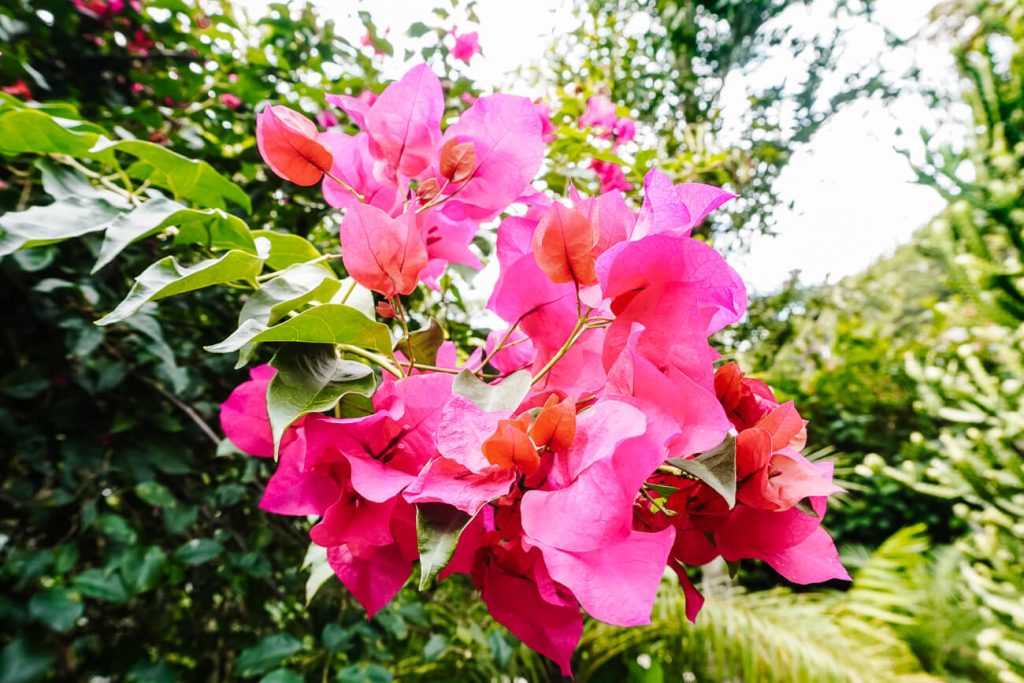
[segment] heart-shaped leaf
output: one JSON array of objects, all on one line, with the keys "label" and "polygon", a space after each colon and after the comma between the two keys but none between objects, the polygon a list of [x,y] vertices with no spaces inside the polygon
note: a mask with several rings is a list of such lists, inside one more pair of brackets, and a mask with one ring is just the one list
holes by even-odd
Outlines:
[{"label": "heart-shaped leaf", "polygon": [[666,463],[703,482],[721,495],[731,509],[735,506],[736,492],[736,442],[734,437],[728,436],[720,445],[691,459],[677,458],[670,458]]},{"label": "heart-shaped leaf", "polygon": [[347,393],[372,394],[377,384],[371,368],[363,363],[341,359],[333,345],[325,344],[290,344],[281,347],[269,364],[278,370],[268,385],[267,404],[276,457],[282,435],[291,424],[305,414],[329,410]]},{"label": "heart-shaped leaf", "polygon": [[517,408],[529,391],[532,378],[529,372],[525,370],[518,371],[504,378],[500,383],[494,384],[485,383],[469,370],[464,370],[455,377],[452,389],[453,393],[466,397],[486,412],[513,411]]}]

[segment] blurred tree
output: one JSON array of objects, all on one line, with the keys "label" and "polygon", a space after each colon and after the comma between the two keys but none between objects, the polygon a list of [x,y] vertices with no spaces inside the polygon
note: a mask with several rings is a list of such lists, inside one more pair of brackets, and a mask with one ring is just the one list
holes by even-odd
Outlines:
[{"label": "blurred tree", "polygon": [[[811,137],[842,104],[861,96],[891,93],[879,70],[869,70],[839,78],[835,70],[845,30],[870,17],[871,0],[811,4],[802,0],[757,0],[749,3],[726,0],[616,0],[612,2],[579,0],[577,10],[584,19],[578,28],[555,43],[542,77],[575,94],[608,96],[642,123],[643,152],[636,153],[627,176],[637,186],[656,158],[660,169],[679,179],[727,186],[739,195],[707,229],[732,232],[735,243],[743,245],[743,234],[772,231],[772,212],[780,203],[772,185],[796,147]],[[727,88],[732,87],[733,109],[725,112]],[[770,58],[779,62],[782,68],[760,69]]]}]

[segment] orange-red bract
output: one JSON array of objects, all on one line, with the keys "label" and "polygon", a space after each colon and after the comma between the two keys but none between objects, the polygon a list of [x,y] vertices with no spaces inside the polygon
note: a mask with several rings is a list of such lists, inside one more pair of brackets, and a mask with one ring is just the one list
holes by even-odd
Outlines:
[{"label": "orange-red bract", "polygon": [[482,448],[484,454],[488,461],[495,465],[506,467],[517,466],[522,472],[528,476],[534,473],[539,467],[540,460],[535,447],[526,432],[530,419],[527,413],[516,419],[500,420],[494,434],[484,441]]},{"label": "orange-red bract", "polygon": [[286,107],[278,105],[265,107],[257,118],[256,135],[259,152],[274,173],[285,179],[302,186],[313,186],[321,180],[325,171],[329,171],[333,163],[332,153],[318,138],[318,132],[314,123],[303,115]]},{"label": "orange-red bract", "polygon": [[570,397],[559,402],[556,396],[552,395],[547,400],[537,416],[531,433],[533,440],[537,446],[547,446],[554,451],[564,451],[571,445],[575,437],[576,429],[576,408],[575,403]]},{"label": "orange-red bract", "polygon": [[555,201],[537,225],[532,241],[532,249],[538,265],[554,283],[574,282],[582,286],[591,285],[596,283],[594,248],[599,240],[599,226],[582,213]]}]

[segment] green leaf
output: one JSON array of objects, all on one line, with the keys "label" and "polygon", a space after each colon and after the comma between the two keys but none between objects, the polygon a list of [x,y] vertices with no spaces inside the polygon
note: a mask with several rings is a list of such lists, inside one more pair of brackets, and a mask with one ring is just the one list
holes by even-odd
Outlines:
[{"label": "green leaf", "polygon": [[281,668],[270,672],[261,678],[259,683],[305,683],[305,679],[300,675],[288,669]]},{"label": "green leaf", "polygon": [[430,30],[428,26],[422,22],[417,21],[411,24],[406,32],[410,37],[417,38],[423,36]]},{"label": "green leaf", "polygon": [[0,391],[13,398],[26,400],[33,398],[47,389],[50,385],[50,379],[44,374],[44,370],[38,366],[30,365],[18,369],[4,376],[0,383]]},{"label": "green leaf", "polygon": [[127,296],[113,311],[95,323],[99,325],[107,325],[121,321],[137,312],[144,304],[171,296],[217,284],[239,280],[253,280],[262,268],[262,261],[255,255],[232,249],[219,258],[206,260],[189,267],[183,267],[174,258],[169,256],[154,263],[136,278],[135,283]]},{"label": "green leaf", "polygon": [[133,594],[139,594],[155,588],[161,576],[167,559],[166,554],[159,546],[151,545],[145,548],[139,547],[132,547],[122,561],[120,570],[127,589]]},{"label": "green leaf", "polygon": [[816,519],[821,517],[820,516],[811,504],[809,498],[804,498],[796,503],[794,507],[805,514]]},{"label": "green leaf", "polygon": [[237,659],[235,668],[238,675],[242,677],[253,677],[264,673],[276,667],[284,660],[302,649],[300,641],[288,634],[278,634],[265,637],[255,645],[242,651]]},{"label": "green leaf", "polygon": [[443,653],[448,646],[448,639],[442,634],[434,633],[424,646],[423,653],[424,660],[429,661],[436,661]]},{"label": "green leaf", "polygon": [[532,379],[530,373],[525,370],[518,371],[508,376],[498,384],[487,384],[481,380],[468,370],[464,370],[455,377],[452,389],[453,393],[466,397],[483,410],[488,412],[507,411],[514,411],[519,405],[529,391]]},{"label": "green leaf", "polygon": [[[22,153],[37,154],[65,154],[78,157],[91,156],[90,151],[104,132],[102,128],[80,121],[56,117],[35,109],[8,109],[0,110],[0,154],[11,156]],[[109,160],[110,154],[93,155]]]},{"label": "green leaf", "polygon": [[285,314],[315,300],[326,304],[340,288],[341,283],[331,272],[314,265],[300,265],[289,269],[264,284],[252,295],[242,308],[238,318],[240,323],[251,319],[267,326],[276,324]]},{"label": "green leaf", "polygon": [[401,351],[408,358],[412,358],[418,363],[430,365],[435,365],[438,350],[445,340],[444,330],[435,319],[431,317],[429,325],[426,329],[421,329],[410,333],[408,337],[403,339],[396,344],[395,351]]},{"label": "green leaf", "polygon": [[34,595],[29,602],[29,613],[32,618],[44,624],[54,632],[65,632],[73,626],[84,611],[84,606],[79,595],[61,587],[54,587]]},{"label": "green leaf", "polygon": [[40,171],[44,191],[56,200],[78,197],[104,199],[115,205],[128,207],[126,200],[122,197],[108,190],[95,187],[79,172],[66,166],[58,164],[47,158],[39,158],[34,164]]},{"label": "green leaf", "polygon": [[96,524],[99,531],[113,542],[123,544],[132,544],[136,542],[137,538],[137,534],[123,517],[115,514],[105,513],[97,517]]},{"label": "green leaf", "polygon": [[368,396],[372,394],[377,385],[371,368],[363,363],[341,359],[335,347],[328,344],[290,344],[280,348],[269,364],[278,370],[269,383],[267,394],[267,408],[273,436],[275,457],[283,434],[292,423],[305,414],[330,410],[345,394],[356,393]]},{"label": "green leaf", "polygon": [[373,320],[354,308],[339,304],[323,304],[302,312],[294,317],[269,328],[255,320],[247,320],[225,340],[206,349],[217,354],[236,351],[246,344],[268,342],[297,342],[339,344],[347,344],[376,351],[390,357],[392,347],[390,333],[386,326]]},{"label": "green leaf", "polygon": [[47,672],[55,661],[54,655],[50,653],[39,649],[21,637],[10,642],[0,653],[0,683],[28,683],[37,679]]},{"label": "green leaf", "polygon": [[102,138],[88,151],[95,155],[115,150],[129,154],[151,166],[146,179],[156,186],[168,189],[178,198],[192,201],[203,206],[225,209],[228,201],[233,202],[244,209],[247,213],[251,212],[251,200],[240,187],[220,174],[206,162],[187,158],[157,144],[141,140],[111,140]]},{"label": "green leaf", "polygon": [[310,571],[305,587],[306,605],[310,604],[321,586],[335,574],[328,562],[327,553],[325,548],[314,543],[310,543],[301,568]]},{"label": "green leaf", "polygon": [[[262,238],[268,241],[269,247],[266,262],[269,268],[276,270],[282,270],[296,264],[308,262],[321,256],[320,252],[306,239],[298,235],[283,233],[267,230],[259,230],[251,232],[255,240]],[[325,262],[316,266],[334,273]]]},{"label": "green leaf", "polygon": [[366,665],[351,665],[338,672],[336,679],[337,683],[391,683],[393,679],[392,673],[385,668],[377,664],[370,664]]},{"label": "green leaf", "polygon": [[162,508],[167,507],[172,507],[178,504],[177,500],[168,488],[154,481],[139,483],[135,488],[135,492],[137,496],[149,505]]},{"label": "green leaf", "polygon": [[681,470],[692,478],[702,481],[724,498],[730,510],[735,506],[736,488],[736,445],[734,437],[728,436],[720,445],[691,459],[673,458],[666,460],[668,464]]},{"label": "green leaf", "polygon": [[6,213],[0,217],[0,256],[8,255],[18,250],[50,244],[105,229],[122,213],[121,209],[105,200],[70,197],[44,206],[34,206],[24,211]]},{"label": "green leaf", "polygon": [[181,545],[174,553],[174,558],[183,564],[190,565],[197,565],[202,564],[211,560],[218,556],[223,550],[223,546],[218,542],[211,539],[197,538],[188,541]]},{"label": "green leaf", "polygon": [[109,570],[96,568],[84,571],[73,579],[72,586],[83,595],[100,600],[115,602],[122,602],[127,600],[129,595],[119,574]]},{"label": "green leaf", "polygon": [[147,202],[112,222],[106,231],[97,261],[92,270],[93,274],[109,263],[129,244],[173,227],[178,231],[174,241],[174,245],[201,244],[213,249],[223,250],[236,249],[253,254],[258,253],[252,235],[244,221],[219,209],[201,210],[189,209],[170,199],[160,197]]},{"label": "green leaf", "polygon": [[460,535],[472,519],[468,514],[451,506],[440,503],[420,503],[416,506],[416,522],[420,567],[419,589],[424,590],[429,587],[437,576],[449,562],[454,552]]}]

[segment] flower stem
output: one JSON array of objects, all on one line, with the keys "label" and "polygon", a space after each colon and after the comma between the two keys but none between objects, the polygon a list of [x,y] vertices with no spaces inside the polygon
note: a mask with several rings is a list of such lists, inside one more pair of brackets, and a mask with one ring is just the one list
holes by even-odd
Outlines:
[{"label": "flower stem", "polygon": [[397,378],[401,378],[405,376],[401,368],[391,363],[388,359],[381,355],[359,347],[347,344],[337,344],[338,350],[369,360],[377,365]]}]

